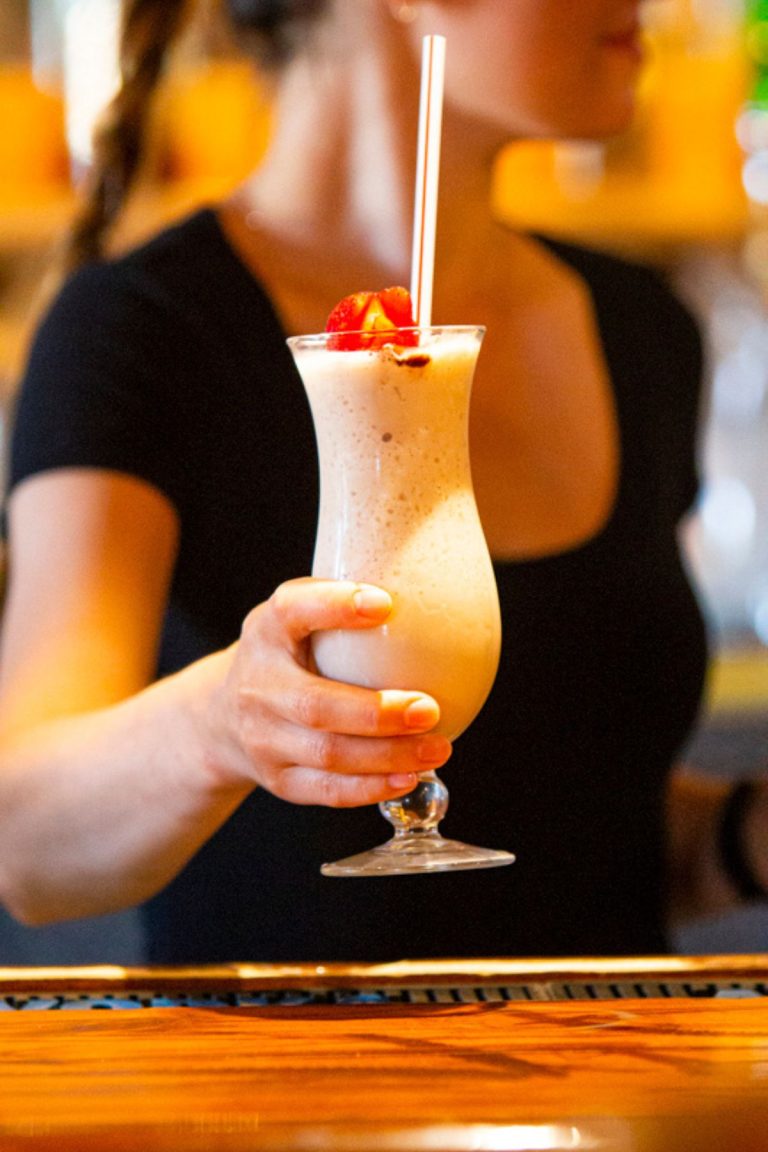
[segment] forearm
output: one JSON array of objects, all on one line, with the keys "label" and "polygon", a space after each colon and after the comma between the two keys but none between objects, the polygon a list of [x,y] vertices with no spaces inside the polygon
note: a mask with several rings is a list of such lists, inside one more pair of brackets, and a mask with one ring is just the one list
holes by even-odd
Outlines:
[{"label": "forearm", "polygon": [[16,917],[34,923],[101,913],[138,903],[164,886],[242,801],[253,786],[242,778],[219,771],[206,729],[209,699],[230,653],[219,653],[113,707],[55,721],[0,741],[0,897]]},{"label": "forearm", "polygon": [[[22,688],[9,684],[4,700],[5,736],[0,735],[0,897],[17,917],[34,922],[86,915],[135,904],[163,887],[258,784],[287,802],[345,807],[373,804],[404,795],[414,787],[418,773],[440,767],[451,755],[450,741],[433,731],[440,713],[435,700],[416,691],[374,690],[323,679],[308,668],[310,634],[325,628],[368,628],[380,624],[392,607],[387,593],[348,581],[289,581],[247,616],[238,643],[115,705],[100,709],[82,707],[75,715],[49,722],[31,701],[34,695],[30,673],[21,677]],[[82,703],[94,689],[91,684],[77,696]]]},{"label": "forearm", "polygon": [[[670,782],[667,809],[668,850],[670,885],[670,911],[675,920],[684,920],[695,916],[725,912],[744,903],[745,899],[724,865],[721,833],[724,808],[734,786],[734,781],[708,779],[688,770],[679,770]],[[768,892],[768,781],[758,791],[736,832],[739,840],[739,851],[758,885]]]}]

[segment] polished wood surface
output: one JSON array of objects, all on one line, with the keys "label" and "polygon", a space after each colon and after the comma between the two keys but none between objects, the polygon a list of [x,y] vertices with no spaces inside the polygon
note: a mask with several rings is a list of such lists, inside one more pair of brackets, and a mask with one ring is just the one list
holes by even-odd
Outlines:
[{"label": "polished wood surface", "polygon": [[[4,1012],[0,1017],[0,1150],[186,1152],[192,1150],[318,1152],[402,1152],[498,1149],[609,1149],[613,1152],[764,1152],[768,1145],[768,997],[623,1000],[606,1002],[343,1005],[284,1007],[180,1007],[113,1010]],[[454,984],[571,979],[620,980],[663,975],[693,981],[768,977],[768,957],[705,960],[434,963],[420,965],[255,967],[172,970],[6,970],[0,974],[0,994],[59,987],[100,989],[222,987],[302,987],[383,986],[389,977],[401,986],[416,986],[431,975]]]},{"label": "polished wood surface", "polygon": [[193,989],[384,988],[388,987],[457,986],[510,983],[669,980],[675,981],[740,980],[768,980],[768,954],[741,955],[541,958],[495,958],[406,960],[379,964],[351,963],[317,963],[271,964],[237,963],[185,966],[132,966],[103,965],[68,967],[0,967],[0,997],[11,992],[51,992],[60,989],[94,991]]}]

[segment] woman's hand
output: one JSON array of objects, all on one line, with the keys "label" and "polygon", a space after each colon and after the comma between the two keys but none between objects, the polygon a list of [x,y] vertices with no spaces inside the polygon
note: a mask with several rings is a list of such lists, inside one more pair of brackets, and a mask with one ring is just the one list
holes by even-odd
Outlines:
[{"label": "woman's hand", "polygon": [[231,662],[224,684],[214,693],[210,718],[215,741],[214,766],[241,781],[249,778],[282,799],[295,803],[346,807],[371,804],[405,794],[415,786],[417,773],[439,768],[451,755],[450,741],[429,731],[439,722],[439,707],[432,698],[414,691],[372,690],[325,679],[311,671],[309,636],[322,629],[359,629],[380,626],[393,606],[388,593],[371,585],[306,578],[286,582],[246,618],[239,642],[230,650]]}]

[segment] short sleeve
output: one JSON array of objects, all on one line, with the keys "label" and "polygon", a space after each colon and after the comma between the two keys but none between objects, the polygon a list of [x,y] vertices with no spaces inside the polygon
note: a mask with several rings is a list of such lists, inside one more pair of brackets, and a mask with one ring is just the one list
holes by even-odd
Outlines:
[{"label": "short sleeve", "polygon": [[31,475],[55,468],[90,467],[122,471],[148,481],[174,499],[167,482],[163,441],[163,407],[160,389],[168,357],[168,333],[161,306],[137,286],[119,263],[87,265],[66,282],[43,319],[32,342],[29,358],[12,410],[8,483],[9,490]]}]

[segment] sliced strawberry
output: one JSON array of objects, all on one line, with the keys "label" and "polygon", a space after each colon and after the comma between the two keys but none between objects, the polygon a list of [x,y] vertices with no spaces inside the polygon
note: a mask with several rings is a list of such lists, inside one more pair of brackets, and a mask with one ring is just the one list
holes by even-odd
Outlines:
[{"label": "sliced strawberry", "polygon": [[360,292],[343,298],[330,313],[326,326],[326,331],[351,331],[360,330],[373,293],[369,292]]},{"label": "sliced strawberry", "polygon": [[400,328],[414,327],[415,323],[413,315],[411,295],[407,289],[398,286],[385,289],[379,294],[380,301],[389,318]]},{"label": "sliced strawberry", "polygon": [[393,287],[379,292],[360,292],[344,298],[331,312],[326,325],[326,331],[338,334],[328,341],[328,346],[336,350],[376,349],[388,344],[396,344],[402,346],[413,346],[417,344],[416,333],[401,330],[414,327],[410,295],[405,288]]}]

